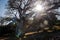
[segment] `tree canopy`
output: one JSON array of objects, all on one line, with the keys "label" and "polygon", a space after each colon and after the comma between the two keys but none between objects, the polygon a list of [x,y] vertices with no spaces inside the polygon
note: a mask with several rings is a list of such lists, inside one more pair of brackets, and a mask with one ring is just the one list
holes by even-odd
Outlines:
[{"label": "tree canopy", "polygon": [[[55,22],[56,18],[56,15],[60,15],[60,11],[59,13],[58,10],[60,7],[60,0],[9,0],[8,3],[8,9],[13,11],[14,12],[13,10],[17,10],[17,11],[19,15],[20,20],[19,18],[20,21],[18,21],[22,24],[24,24],[22,25],[28,24],[32,26],[33,23],[34,25],[36,19],[38,21],[36,22],[41,21],[39,20],[44,21],[45,20],[49,21],[50,25],[52,22]],[[45,16],[40,16],[42,15],[47,15]],[[45,8],[44,9],[44,10],[41,9]],[[42,6],[42,7],[41,8],[41,6]],[[39,8],[40,8],[40,9],[39,10]],[[37,9],[38,9],[38,10],[37,11]],[[40,12],[40,10],[41,10],[41,11]],[[41,20],[41,19],[42,19],[43,20]],[[29,20],[30,20],[30,21],[29,22]],[[32,22],[32,20],[33,20],[33,21]],[[51,20],[51,23],[50,22]],[[21,22],[22,22],[23,23],[21,23]],[[28,22],[29,23],[27,23],[27,22]],[[39,23],[38,22],[38,24],[39,24]]]}]

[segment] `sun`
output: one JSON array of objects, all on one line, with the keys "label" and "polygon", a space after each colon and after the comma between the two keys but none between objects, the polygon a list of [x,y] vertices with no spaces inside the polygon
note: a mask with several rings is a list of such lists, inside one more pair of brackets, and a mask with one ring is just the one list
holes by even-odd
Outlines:
[{"label": "sun", "polygon": [[38,11],[43,11],[44,9],[44,7],[42,5],[38,4],[35,6],[35,10]]}]

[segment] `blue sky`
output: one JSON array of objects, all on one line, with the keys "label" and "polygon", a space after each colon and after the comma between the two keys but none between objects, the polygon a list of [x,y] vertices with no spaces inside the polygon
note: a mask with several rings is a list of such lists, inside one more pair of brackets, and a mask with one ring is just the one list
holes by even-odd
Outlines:
[{"label": "blue sky", "polygon": [[7,0],[0,0],[0,16],[4,15],[4,13],[6,10]]}]

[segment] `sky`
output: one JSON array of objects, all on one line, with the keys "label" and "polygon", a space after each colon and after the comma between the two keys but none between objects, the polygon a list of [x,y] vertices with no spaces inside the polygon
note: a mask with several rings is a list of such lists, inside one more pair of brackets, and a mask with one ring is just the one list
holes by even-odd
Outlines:
[{"label": "sky", "polygon": [[7,4],[7,0],[0,0],[0,16],[3,16],[6,10],[6,9],[7,5],[6,7]]},{"label": "sky", "polygon": [[[1,16],[4,17],[4,14],[7,9],[6,10],[7,5],[6,7],[7,3],[8,0],[0,0],[0,18]],[[60,19],[60,16],[56,17],[59,19]],[[60,9],[59,8],[59,10],[60,10]]]}]

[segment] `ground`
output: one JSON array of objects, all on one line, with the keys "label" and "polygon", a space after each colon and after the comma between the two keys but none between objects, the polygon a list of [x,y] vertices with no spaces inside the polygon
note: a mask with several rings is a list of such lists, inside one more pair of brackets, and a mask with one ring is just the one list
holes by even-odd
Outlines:
[{"label": "ground", "polygon": [[[34,32],[26,33],[25,36],[17,40],[60,40],[60,29],[59,31],[60,28],[59,27],[55,26],[56,27],[58,28],[54,31],[52,33],[51,31],[47,32],[40,32],[42,33],[38,32],[40,33]],[[15,40],[15,38],[13,34],[12,33],[8,33],[6,34],[5,34],[1,36],[0,35],[0,40]]]}]

